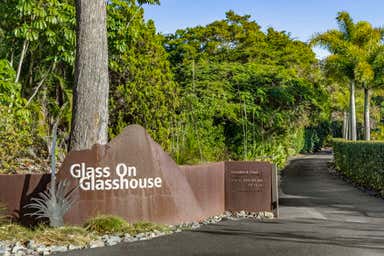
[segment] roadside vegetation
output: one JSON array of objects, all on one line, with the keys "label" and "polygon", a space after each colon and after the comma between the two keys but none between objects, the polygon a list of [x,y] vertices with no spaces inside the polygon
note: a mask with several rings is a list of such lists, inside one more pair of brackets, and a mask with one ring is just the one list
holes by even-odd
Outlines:
[{"label": "roadside vegetation", "polygon": [[[225,18],[206,25],[179,29],[175,33],[164,35],[157,33],[155,22],[144,20],[142,4],[157,4],[158,1],[128,1],[112,0],[107,3],[107,28],[109,63],[109,138],[116,136],[129,124],[139,124],[145,127],[151,135],[181,165],[226,160],[248,160],[267,159],[283,167],[288,156],[303,152],[314,152],[329,144],[331,136],[353,139],[384,139],[384,102],[383,79],[384,53],[382,43],[383,32],[366,21],[354,22],[347,12],[339,12],[336,20],[339,27],[322,34],[316,34],[310,43],[298,41],[288,32],[262,27],[250,16],[228,11]],[[7,1],[0,2],[1,18],[0,24],[0,174],[48,172],[52,126],[58,122],[57,155],[59,164],[69,150],[72,116],[76,42],[75,29],[75,5],[73,0],[55,1]],[[332,53],[327,59],[319,61],[312,50],[313,44],[324,47]]]},{"label": "roadside vegetation", "polygon": [[[123,235],[127,234],[134,236],[141,233],[154,232],[154,231],[168,233],[172,231],[171,227],[164,225],[156,224],[148,222],[139,222],[132,224],[130,224],[120,217],[114,216],[109,216],[102,215],[90,219],[82,226],[66,226],[54,228],[42,224],[32,228],[28,228],[9,221],[4,221],[0,223],[0,241],[19,241],[23,243],[33,240],[35,242],[42,245],[49,246],[71,245],[78,246],[85,246],[94,240],[104,235]],[[5,220],[5,216],[1,217],[0,218]]]},{"label": "roadside vegetation", "polygon": [[362,142],[364,141],[355,142],[340,140],[333,140],[333,146],[336,169],[357,185],[379,193],[383,198],[384,196],[384,142]]},{"label": "roadside vegetation", "polygon": [[165,225],[161,225],[143,221],[132,224],[130,224],[122,218],[115,216],[106,215],[102,215],[90,219],[84,224],[85,230],[96,233],[100,235],[109,234],[123,234],[128,233],[131,235],[135,235],[139,233],[152,232],[156,230],[162,232],[168,232],[172,229]]}]

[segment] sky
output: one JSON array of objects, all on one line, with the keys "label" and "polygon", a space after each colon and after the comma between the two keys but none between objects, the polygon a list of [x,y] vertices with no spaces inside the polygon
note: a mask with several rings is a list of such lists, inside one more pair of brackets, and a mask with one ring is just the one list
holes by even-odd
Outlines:
[{"label": "sky", "polygon": [[[323,32],[332,28],[337,28],[337,24],[335,18],[338,11],[348,11],[351,15],[354,21],[364,20],[368,21],[375,26],[384,26],[384,0],[161,0],[161,6],[145,6],[145,18],[154,20],[159,33],[172,33],[181,28],[192,27],[199,25],[206,25],[216,20],[225,19],[225,11],[232,10],[241,15],[250,14],[252,20],[255,20],[265,31],[268,27],[272,27],[277,30],[290,32],[292,37],[304,41],[308,41],[315,32]],[[324,50],[317,48],[314,50],[319,58],[324,58],[328,53]]]}]

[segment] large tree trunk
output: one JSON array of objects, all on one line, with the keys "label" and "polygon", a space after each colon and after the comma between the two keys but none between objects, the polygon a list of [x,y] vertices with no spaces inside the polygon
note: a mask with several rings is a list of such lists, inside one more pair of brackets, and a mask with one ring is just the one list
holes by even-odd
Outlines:
[{"label": "large tree trunk", "polygon": [[371,130],[370,121],[370,92],[369,88],[364,87],[364,120],[365,136],[365,140],[370,140],[370,128]]},{"label": "large tree trunk", "polygon": [[75,73],[75,86],[73,96],[73,109],[72,124],[70,144],[70,150],[78,150],[89,149],[95,144],[106,144],[108,140],[107,127],[108,129],[108,95],[109,89],[108,66],[108,53],[106,23],[106,2],[103,0],[76,0],[77,32],[77,45]]},{"label": "large tree trunk", "polygon": [[352,80],[350,83],[350,124],[351,136],[351,140],[356,141],[357,139],[357,134],[356,119],[356,115],[355,96],[355,82]]}]

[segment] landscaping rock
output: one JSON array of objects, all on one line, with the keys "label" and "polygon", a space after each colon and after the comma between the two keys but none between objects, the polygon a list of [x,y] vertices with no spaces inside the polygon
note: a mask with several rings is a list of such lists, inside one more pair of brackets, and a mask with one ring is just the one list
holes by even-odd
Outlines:
[{"label": "landscaping rock", "polygon": [[33,250],[37,249],[38,245],[39,246],[34,240],[30,240],[27,244],[27,248]]},{"label": "landscaping rock", "polygon": [[100,240],[95,240],[90,242],[90,246],[88,247],[93,248],[104,247],[105,245],[104,241]]},{"label": "landscaping rock", "polygon": [[103,241],[105,241],[105,245],[108,246],[112,246],[117,244],[121,242],[123,240],[118,236],[109,236]]},{"label": "landscaping rock", "polygon": [[46,246],[42,245],[43,246],[39,246],[36,248],[36,252],[40,254],[44,254],[45,251],[49,251],[48,247],[47,249]]},{"label": "landscaping rock", "polygon": [[4,254],[6,251],[6,247],[1,244],[0,245],[0,255]]},{"label": "landscaping rock", "polygon": [[17,242],[12,249],[12,254],[17,254],[20,250],[20,253],[24,252],[25,249],[26,251],[26,248],[20,243],[22,242]]},{"label": "landscaping rock", "polygon": [[246,212],[248,211],[232,212],[227,211],[220,215],[210,217],[200,222],[184,223],[177,225],[169,225],[167,231],[153,230],[152,232],[140,233],[133,236],[127,233],[122,236],[114,235],[109,235],[99,236],[94,240],[90,242],[87,246],[78,246],[74,245],[62,246],[52,246],[48,247],[37,243],[33,240],[28,241],[25,246],[20,242],[0,241],[0,256],[16,255],[21,256],[49,255],[56,252],[65,252],[69,250],[77,250],[85,248],[95,248],[107,246],[112,246],[122,242],[132,242],[151,239],[157,237],[169,234],[180,232],[184,230],[193,230],[201,228],[202,225],[213,224],[219,223],[221,221],[226,219],[235,220],[240,220],[245,218],[258,219],[269,219],[274,218],[273,213],[269,212]]},{"label": "landscaping rock", "polygon": [[72,245],[72,244],[68,246],[68,250],[77,250],[85,248],[84,247],[76,245]]},{"label": "landscaping rock", "polygon": [[193,222],[191,225],[191,229],[196,229],[200,227],[200,224],[196,222]]},{"label": "landscaping rock", "polygon": [[66,252],[68,250],[67,246],[52,246],[48,248],[51,250],[49,251],[54,252]]},{"label": "landscaping rock", "polygon": [[139,240],[137,239],[132,237],[130,238],[124,238],[123,241],[126,242],[135,242]]},{"label": "landscaping rock", "polygon": [[133,237],[129,234],[125,234],[124,239],[123,237],[123,242],[132,242],[137,241],[137,238]]}]

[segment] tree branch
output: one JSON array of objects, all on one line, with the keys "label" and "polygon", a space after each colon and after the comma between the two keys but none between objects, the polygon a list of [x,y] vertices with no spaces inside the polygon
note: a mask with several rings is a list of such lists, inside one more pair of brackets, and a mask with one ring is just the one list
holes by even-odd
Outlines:
[{"label": "tree branch", "polygon": [[23,46],[18,65],[17,74],[16,73],[15,83],[17,83],[19,82],[21,70],[25,55],[27,51],[29,44],[28,40],[26,38],[23,43]]},{"label": "tree branch", "polygon": [[37,94],[41,86],[42,86],[49,74],[49,73],[53,72],[53,71],[55,67],[56,62],[54,62],[49,70],[47,71],[42,79],[39,83],[31,97],[29,99],[26,105],[26,107],[30,104],[32,100]]}]

